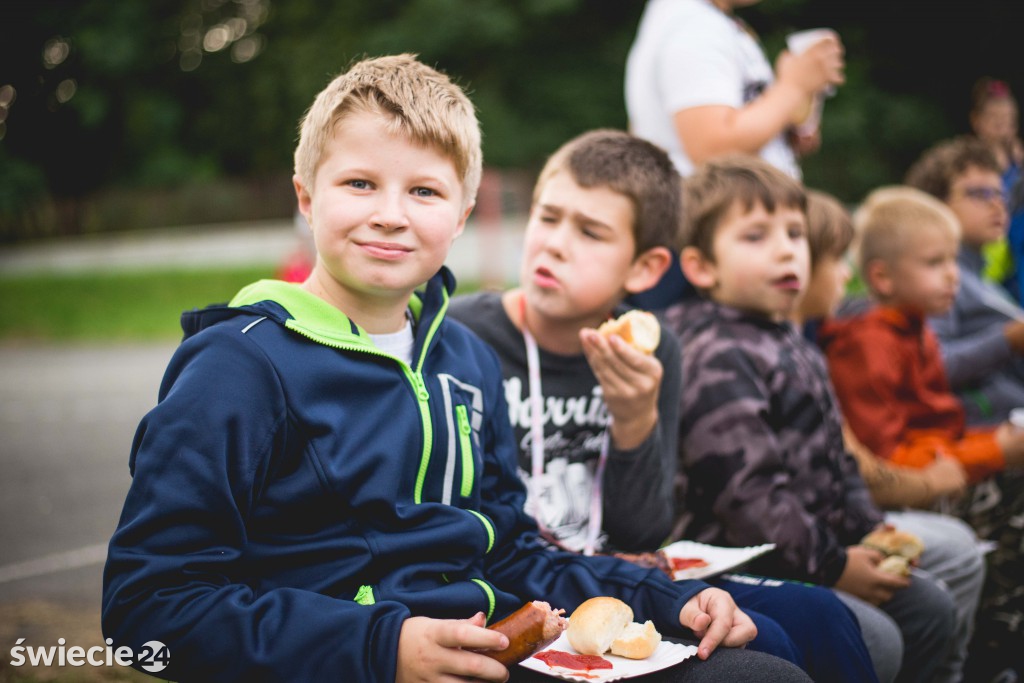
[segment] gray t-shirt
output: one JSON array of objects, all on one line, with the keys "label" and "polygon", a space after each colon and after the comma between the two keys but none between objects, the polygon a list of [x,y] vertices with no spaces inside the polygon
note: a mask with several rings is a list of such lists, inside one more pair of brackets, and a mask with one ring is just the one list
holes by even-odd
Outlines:
[{"label": "gray t-shirt", "polygon": [[[594,473],[609,419],[600,386],[583,354],[567,356],[550,353],[541,348],[539,352],[543,401],[545,470],[534,512],[565,548],[581,550],[586,538]],[[638,448],[622,451],[611,446],[603,484],[603,532],[598,551],[654,550],[669,536],[674,517],[674,487],[677,468],[677,434],[680,378],[678,341],[665,327],[655,354],[664,367],[659,402],[659,424]],[[486,292],[456,297],[449,308],[449,316],[468,326],[495,350],[501,362],[510,418],[519,448],[519,474],[531,489],[530,403],[526,349],[523,336],[506,314],[499,293]]]}]

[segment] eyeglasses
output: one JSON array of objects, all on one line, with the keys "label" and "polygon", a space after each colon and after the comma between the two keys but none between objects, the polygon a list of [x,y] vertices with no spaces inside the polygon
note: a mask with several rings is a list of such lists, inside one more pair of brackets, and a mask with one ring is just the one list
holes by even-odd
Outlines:
[{"label": "eyeglasses", "polygon": [[971,186],[960,189],[962,195],[973,200],[981,202],[990,202],[996,200],[1003,204],[1007,203],[1008,197],[1001,188],[997,188],[982,186]]}]

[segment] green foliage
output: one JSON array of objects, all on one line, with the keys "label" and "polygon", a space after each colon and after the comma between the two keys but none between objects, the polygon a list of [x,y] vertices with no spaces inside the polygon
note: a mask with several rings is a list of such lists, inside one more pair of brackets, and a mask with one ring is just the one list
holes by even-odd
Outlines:
[{"label": "green foliage", "polygon": [[[28,192],[0,189],[0,236],[37,231],[44,216],[61,216],[45,233],[82,231],[81,212],[59,210],[65,204],[86,204],[113,187],[154,188],[245,176],[289,174],[299,117],[326,82],[357,58],[395,52],[415,52],[466,87],[478,107],[483,128],[486,164],[505,168],[534,169],[565,139],[591,127],[626,127],[623,88],[624,63],[644,3],[606,0],[393,0],[317,3],[307,0],[155,0],[117,3],[106,0],[52,0],[17,4],[0,9],[0,87],[11,83],[19,94],[0,124],[0,161],[15,167],[0,173]],[[758,31],[769,55],[776,55],[790,30],[820,26],[835,27],[845,39],[849,80],[827,104],[822,151],[805,161],[807,181],[852,202],[876,185],[898,181],[911,161],[930,143],[964,129],[969,84],[982,73],[1009,79],[1015,90],[1024,91],[1024,75],[1012,72],[1024,3],[981,0],[972,5],[930,6],[926,15],[913,3],[894,3],[883,11],[862,4],[777,0],[740,8],[738,13]],[[53,45],[67,47],[64,57],[48,64],[40,57]],[[40,193],[50,196],[57,208],[38,210]],[[217,43],[227,26],[240,31]]]},{"label": "green foliage", "polygon": [[109,274],[55,275],[39,275],[0,279],[0,338],[10,342],[46,341],[149,340],[169,340],[181,337],[179,318],[182,311],[228,300],[244,285],[272,275],[266,268],[247,268],[234,270],[165,270]]},{"label": "green foliage", "polygon": [[[12,277],[0,277],[0,343],[15,344],[40,342],[151,341],[179,339],[182,334],[179,321],[182,311],[228,301],[245,285],[274,275],[265,267],[253,266],[228,269],[163,269],[141,272],[64,274],[40,274]],[[475,282],[460,282],[458,293],[473,292],[479,287]]]}]

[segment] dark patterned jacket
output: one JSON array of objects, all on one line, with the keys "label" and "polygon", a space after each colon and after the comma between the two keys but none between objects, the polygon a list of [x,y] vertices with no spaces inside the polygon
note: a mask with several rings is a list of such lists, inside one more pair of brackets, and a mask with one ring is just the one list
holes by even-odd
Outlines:
[{"label": "dark patterned jacket", "polygon": [[670,328],[679,334],[682,348],[682,388],[680,436],[680,463],[689,481],[683,505],[692,518],[685,532],[688,538],[719,545],[742,546],[772,542],[778,547],[755,566],[758,572],[833,586],[846,566],[846,547],[855,544],[882,520],[882,514],[872,502],[852,456],[845,451],[837,405],[822,356],[788,324],[778,324],[704,299],[675,305],[664,314]]}]

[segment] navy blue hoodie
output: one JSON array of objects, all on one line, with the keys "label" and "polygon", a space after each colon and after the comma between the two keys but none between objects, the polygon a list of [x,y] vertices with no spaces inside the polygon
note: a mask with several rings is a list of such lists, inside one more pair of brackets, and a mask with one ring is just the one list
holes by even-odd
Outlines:
[{"label": "navy blue hoodie", "polygon": [[570,610],[592,595],[614,595],[631,603],[639,620],[652,619],[663,632],[681,634],[677,616],[685,601],[707,586],[697,581],[674,584],[661,574],[609,558],[587,558],[545,550],[536,543],[536,523],[523,512],[525,492],[516,474],[516,447],[508,421],[499,363],[492,350],[458,323],[443,319],[454,280],[445,268],[410,303],[416,323],[412,366],[377,349],[364,331],[336,309],[295,285],[266,280],[247,287],[228,305],[183,314],[185,338],[169,364],[159,392],[159,403],[139,425],[129,461],[133,478],[104,572],[103,625],[105,635],[139,652],[143,643],[156,639],[169,647],[170,663],[158,676],[175,680],[334,681],[353,671],[366,681],[394,681],[400,628],[407,617],[468,618],[480,610],[496,621],[533,598]]}]

